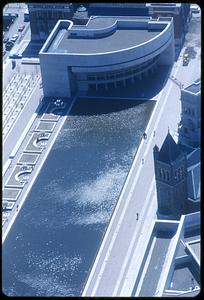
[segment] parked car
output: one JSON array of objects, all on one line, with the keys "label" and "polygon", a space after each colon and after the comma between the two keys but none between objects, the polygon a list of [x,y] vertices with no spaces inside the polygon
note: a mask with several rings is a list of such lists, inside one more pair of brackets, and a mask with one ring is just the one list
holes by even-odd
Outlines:
[{"label": "parked car", "polygon": [[16,34],[12,36],[11,41],[14,42],[18,39],[19,35],[17,34]]},{"label": "parked car", "polygon": [[9,41],[9,37],[5,37],[3,40],[3,43],[7,43]]},{"label": "parked car", "polygon": [[196,4],[191,4],[190,7],[191,12],[197,14],[195,13],[200,13],[200,7]]},{"label": "parked car", "polygon": [[8,41],[5,46],[5,48],[7,51],[12,50],[10,49],[14,46],[14,42],[10,41]]},{"label": "parked car", "polygon": [[19,32],[22,32],[24,30],[25,26],[26,25],[21,25],[18,29]]}]

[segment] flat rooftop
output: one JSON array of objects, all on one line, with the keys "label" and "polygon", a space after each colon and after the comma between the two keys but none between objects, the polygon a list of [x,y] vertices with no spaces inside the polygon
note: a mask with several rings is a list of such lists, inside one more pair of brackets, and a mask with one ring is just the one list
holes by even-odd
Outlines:
[{"label": "flat rooftop", "polygon": [[200,240],[196,240],[198,241],[191,242],[189,245],[190,247],[193,251],[199,261],[200,261],[201,250],[200,245]]},{"label": "flat rooftop", "polygon": [[201,82],[197,83],[198,84],[194,83],[184,89],[187,91],[191,91],[189,92],[196,94],[201,91]]},{"label": "flat rooftop", "polygon": [[130,28],[117,28],[108,33],[104,36],[87,37],[80,34],[80,36],[77,36],[76,31],[78,28],[79,33],[84,31],[88,29],[103,29],[109,27],[115,23],[118,18],[114,17],[107,18],[101,17],[90,19],[87,26],[83,26],[73,25],[71,30],[63,29],[59,29],[55,37],[50,45],[47,50],[47,52],[62,53],[83,53],[92,54],[101,53],[121,50],[125,48],[133,47],[148,41],[158,35],[162,31],[163,31],[162,27],[159,29],[154,29],[148,30],[148,28],[134,28],[133,26]]}]

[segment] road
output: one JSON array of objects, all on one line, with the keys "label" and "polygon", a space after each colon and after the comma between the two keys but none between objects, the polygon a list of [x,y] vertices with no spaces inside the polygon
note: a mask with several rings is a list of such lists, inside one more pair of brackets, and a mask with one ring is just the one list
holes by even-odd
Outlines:
[{"label": "road", "polygon": [[[22,4],[21,3],[20,8],[18,4],[9,4],[9,8],[7,5],[4,9],[4,12],[9,13],[18,13],[18,17],[11,26],[8,32],[5,33],[5,37],[9,37],[9,39],[15,34],[19,34],[19,37],[14,46],[10,51],[7,51],[3,58],[3,89],[6,89],[5,88],[11,79],[16,73],[21,71],[20,67],[21,65],[21,60],[17,59],[16,60],[17,65],[16,68],[12,69],[12,62],[11,64],[12,59],[9,58],[10,53],[13,52],[19,48],[19,43],[24,40],[29,42],[31,37],[30,27],[30,23],[28,22],[24,22],[24,16],[23,16],[25,8],[27,7],[26,5]],[[25,28],[23,32],[18,32],[18,27],[25,24]],[[5,44],[3,44],[3,48],[5,49]]]},{"label": "road", "polygon": [[[154,182],[152,187],[154,180],[153,147],[156,143],[160,149],[169,128],[172,135],[176,138],[177,126],[180,120],[181,106],[179,99],[180,97],[180,90],[179,86],[169,79],[165,87],[158,97],[158,101],[146,131],[148,136],[147,143],[143,141],[140,146],[134,162],[132,172],[129,177],[129,183],[126,184],[117,205],[91,272],[82,296],[130,296],[136,279],[136,270],[140,255],[144,252],[143,244],[136,242],[140,239],[141,230],[143,227],[143,233],[148,237],[148,231],[151,227],[154,220],[157,207],[156,202],[151,203],[151,199],[155,199],[153,196],[148,199],[149,203],[146,204],[148,194],[151,194],[150,187],[154,190]],[[199,77],[200,71],[200,56],[198,47],[196,59],[190,61],[188,67],[183,67],[181,56],[174,66],[170,75],[176,77],[185,86],[191,83]],[[146,213],[143,207],[152,205],[152,210],[146,220]],[[137,249],[137,255],[135,261],[130,260],[134,255],[134,249]],[[140,217],[137,222],[135,213],[139,213]],[[153,134],[154,129],[156,129],[156,134],[154,138]],[[140,164],[143,157],[144,159],[144,165]],[[132,243],[133,237],[136,243]],[[128,247],[132,244],[132,250]],[[142,228],[140,226],[143,221]]]},{"label": "road", "polygon": [[[14,47],[9,51],[7,51],[3,58],[3,62],[5,63],[9,55],[9,54],[15,47],[21,39],[22,35],[25,39],[30,39],[31,34],[29,28],[30,23],[28,22],[24,22],[24,12],[27,7],[28,6],[22,3],[20,5],[16,4],[13,3],[13,4],[6,5],[3,11],[3,13],[17,13],[18,15],[14,22],[10,27],[9,31],[6,31],[4,37],[9,37],[10,40],[14,34],[18,34],[19,36],[18,40],[15,43]],[[25,25],[25,29],[21,32],[18,32],[18,28],[22,25]],[[3,44],[3,49],[5,49],[5,44]]]}]

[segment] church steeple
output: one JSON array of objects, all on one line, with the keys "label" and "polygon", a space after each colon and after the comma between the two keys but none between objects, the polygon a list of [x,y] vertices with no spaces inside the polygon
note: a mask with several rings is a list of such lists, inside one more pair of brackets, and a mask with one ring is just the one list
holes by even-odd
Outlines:
[{"label": "church steeple", "polygon": [[174,140],[168,129],[168,132],[160,151],[157,145],[155,145],[154,150],[154,156],[155,174],[157,191],[158,211],[159,215],[168,215],[172,217],[178,218],[184,211],[185,207],[185,203],[187,199],[187,163],[186,154],[183,153],[180,147]]},{"label": "church steeple", "polygon": [[158,155],[159,160],[169,164],[173,162],[182,155],[183,155],[183,153],[180,148],[176,143],[172,137],[168,129],[168,132],[164,142],[159,152],[159,157]]}]

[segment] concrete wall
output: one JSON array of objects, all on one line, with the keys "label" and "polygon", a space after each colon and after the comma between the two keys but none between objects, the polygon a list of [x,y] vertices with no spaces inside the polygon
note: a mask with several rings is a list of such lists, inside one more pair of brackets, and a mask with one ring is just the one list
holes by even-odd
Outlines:
[{"label": "concrete wall", "polygon": [[192,228],[193,227],[199,227],[200,225],[200,211],[194,213],[192,213],[185,216],[185,231],[186,231]]},{"label": "concrete wall", "polygon": [[155,224],[154,230],[157,232],[161,231],[165,231],[175,233],[177,230],[179,223],[179,221],[169,220],[157,220],[156,219]]},{"label": "concrete wall", "polygon": [[[160,220],[156,220],[153,227],[148,243],[144,254],[143,259],[141,264],[140,269],[137,276],[134,288],[132,294],[132,296],[136,294],[137,294],[137,286],[138,286],[141,279],[142,273],[143,273],[145,264],[148,257],[151,246],[153,241],[156,237],[157,233],[164,231],[175,233],[177,230],[179,223],[178,221]],[[170,240],[172,239],[170,238],[169,238]],[[172,238],[174,238],[173,236]]]},{"label": "concrete wall", "polygon": [[67,68],[68,63],[67,62],[67,58],[62,55],[55,54],[51,55],[47,54],[46,55],[42,55],[40,58],[40,64],[42,80],[42,84],[45,98],[46,97],[70,97],[71,93],[69,75]]}]

